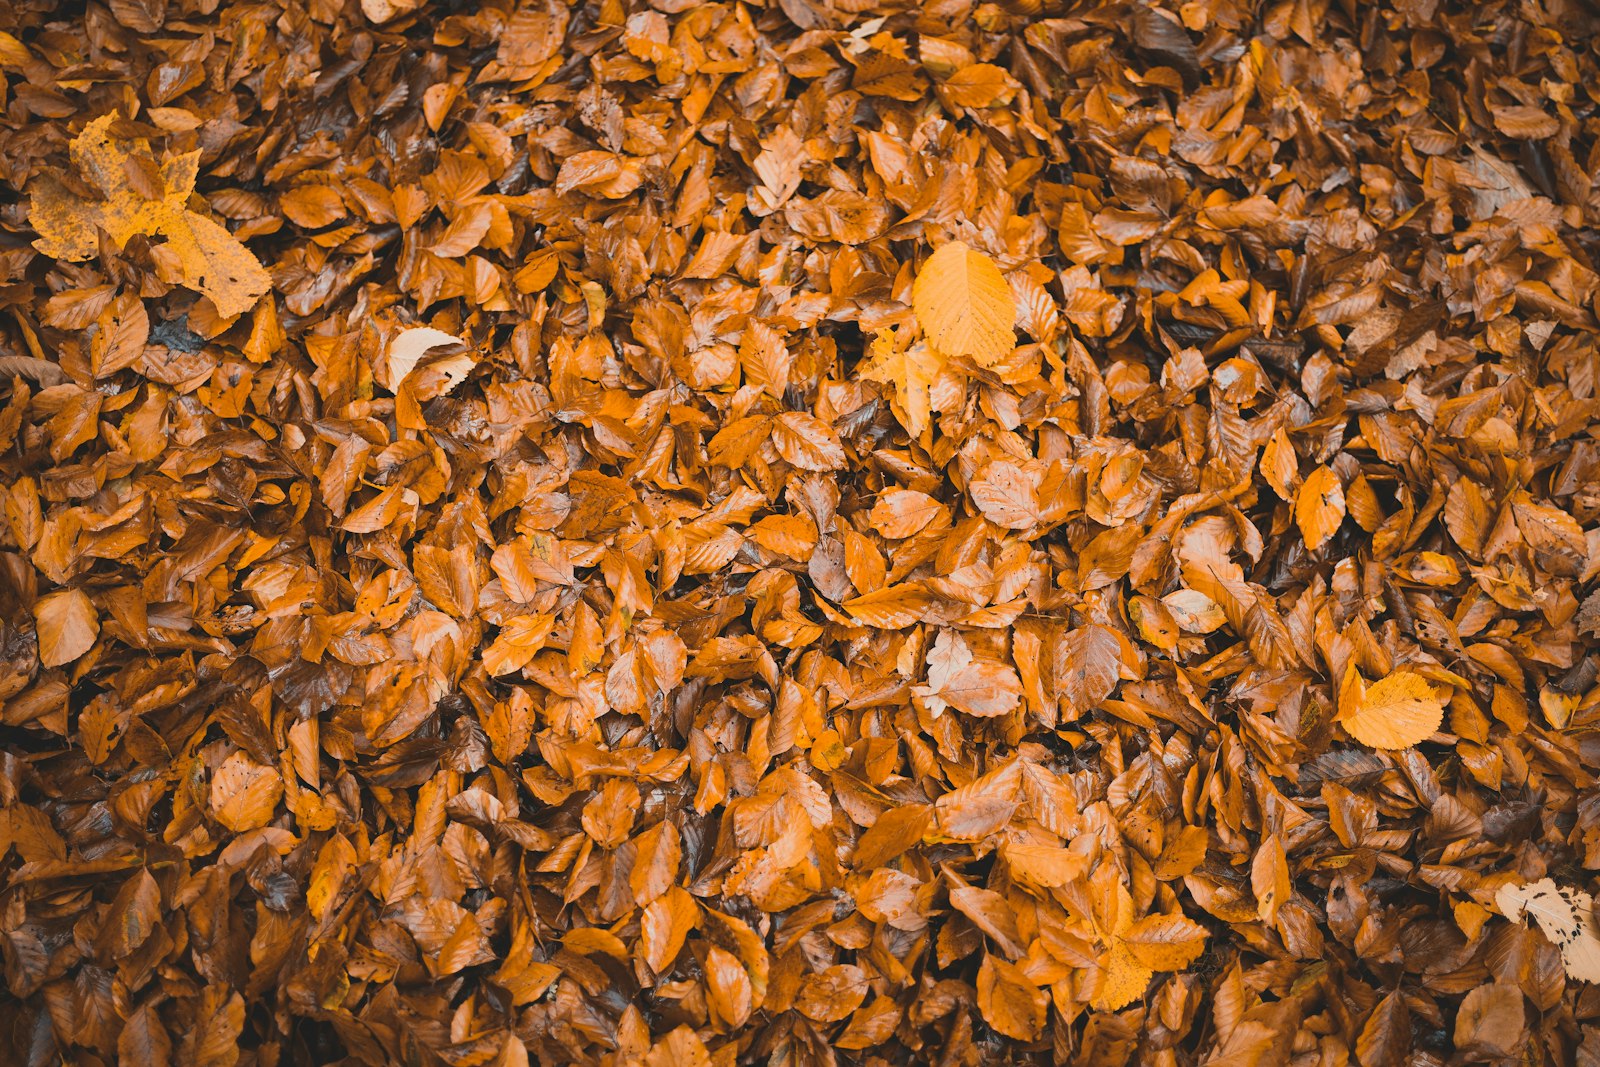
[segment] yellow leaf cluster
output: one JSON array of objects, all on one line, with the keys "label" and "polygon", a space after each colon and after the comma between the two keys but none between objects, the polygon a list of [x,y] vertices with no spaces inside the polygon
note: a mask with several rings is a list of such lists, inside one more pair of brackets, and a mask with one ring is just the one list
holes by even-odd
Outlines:
[{"label": "yellow leaf cluster", "polygon": [[1118,878],[1095,916],[1096,931],[1107,950],[1101,966],[1101,979],[1090,1003],[1096,1010],[1117,1011],[1141,997],[1156,971],[1179,971],[1189,966],[1205,950],[1205,929],[1181,914],[1151,915],[1135,920],[1135,904],[1127,887]]},{"label": "yellow leaf cluster", "polygon": [[154,252],[164,279],[196,290],[210,298],[225,319],[249,310],[271,286],[270,277],[257,259],[222,224],[186,208],[198,174],[201,152],[197,150],[154,164],[146,142],[114,139],[110,129],[121,116],[115,111],[90,122],[70,144],[71,158],[81,177],[103,194],[104,200],[88,200],[50,176],[40,177],[30,188],[29,222],[41,236],[34,244],[39,251],[56,259],[77,262],[93,258],[98,252],[97,229],[103,229],[120,250],[135,234],[166,239]]},{"label": "yellow leaf cluster", "polygon": [[894,390],[894,399],[904,425],[913,437],[919,437],[930,426],[931,408],[930,388],[944,367],[946,358],[925,343],[904,344],[905,338],[891,329],[879,333],[870,345],[868,360],[860,367],[859,374],[862,378],[891,386]]}]

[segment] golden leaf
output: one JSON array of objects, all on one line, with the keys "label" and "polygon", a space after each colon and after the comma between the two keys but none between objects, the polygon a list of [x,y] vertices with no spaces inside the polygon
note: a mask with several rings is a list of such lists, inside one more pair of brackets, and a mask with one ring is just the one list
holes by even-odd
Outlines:
[{"label": "golden leaf", "polygon": [[918,321],[934,349],[949,356],[966,356],[987,367],[1007,355],[1013,348],[1016,308],[1014,295],[992,259],[956,240],[942,246],[925,264],[913,283],[913,305]]},{"label": "golden leaf", "polygon": [[1143,640],[1164,651],[1170,652],[1177,648],[1179,625],[1173,613],[1166,604],[1147,596],[1138,595],[1128,601],[1128,613]]},{"label": "golden leaf", "polygon": [[1341,709],[1338,720],[1355,740],[1370,747],[1384,749],[1404,749],[1418,744],[1438,730],[1442,722],[1445,702],[1419,674],[1401,669],[1392,673],[1367,688],[1357,675],[1340,688]]},{"label": "golden leaf", "polygon": [[660,973],[666,970],[681,950],[688,934],[697,922],[698,909],[692,897],[680,887],[673,886],[644,909],[641,921],[641,932],[637,950],[640,957],[653,971]]},{"label": "golden leaf", "polygon": [[945,358],[925,343],[912,344],[909,348],[902,348],[894,331],[879,332],[871,343],[869,359],[857,370],[861,378],[893,386],[896,415],[913,438],[919,438],[930,425],[931,409],[930,387],[944,368]]},{"label": "golden leaf", "polygon": [[134,235],[166,238],[153,251],[164,280],[180,283],[210,298],[222,318],[230,318],[250,309],[271,286],[271,279],[258,260],[223,225],[186,208],[197,179],[201,150],[162,161],[155,173],[158,196],[146,197],[132,187],[129,172],[142,173],[135,160],[150,160],[147,142],[115,140],[108,131],[121,115],[113,111],[89,123],[69,145],[73,163],[84,179],[103,193],[105,200],[88,201],[47,175],[30,187],[29,223],[41,234],[34,247],[55,259],[76,262],[93,258],[98,252],[97,228],[105,230],[120,250]]},{"label": "golden leaf", "polygon": [[720,1029],[726,1030],[741,1026],[749,1017],[752,1010],[752,990],[748,973],[733,954],[717,946],[711,946],[707,952],[705,966],[708,1005],[711,1010],[713,1022]]},{"label": "golden leaf", "polygon": [[1205,950],[1206,929],[1180,913],[1146,916],[1130,924],[1120,943],[1138,964],[1153,971],[1178,971],[1190,966]]},{"label": "golden leaf", "polygon": [[355,865],[358,857],[354,848],[342,834],[336,834],[324,844],[312,869],[306,903],[312,915],[319,921],[324,919],[336,902],[346,875]]}]

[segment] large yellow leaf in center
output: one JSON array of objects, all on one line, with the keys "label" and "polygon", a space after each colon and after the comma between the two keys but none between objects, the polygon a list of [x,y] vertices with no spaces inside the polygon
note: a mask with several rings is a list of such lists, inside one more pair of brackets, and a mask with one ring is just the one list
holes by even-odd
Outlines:
[{"label": "large yellow leaf in center", "polygon": [[1355,740],[1370,747],[1391,750],[1408,748],[1425,740],[1440,728],[1445,702],[1421,675],[1399,669],[1363,690],[1357,685],[1348,709],[1341,709],[1340,723]]},{"label": "large yellow leaf in center", "polygon": [[919,272],[913,284],[913,305],[916,316],[933,349],[950,356],[966,356],[983,365],[991,365],[1007,355],[1013,348],[1016,305],[1012,291],[992,259],[959,241],[952,241],[939,248]]}]

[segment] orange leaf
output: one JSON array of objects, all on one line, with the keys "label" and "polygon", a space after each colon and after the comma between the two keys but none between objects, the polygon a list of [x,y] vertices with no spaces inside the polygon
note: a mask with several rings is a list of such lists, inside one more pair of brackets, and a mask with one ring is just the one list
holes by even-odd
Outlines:
[{"label": "orange leaf", "polygon": [[99,632],[98,615],[87,594],[77,589],[65,589],[41,597],[34,605],[40,663],[46,667],[62,666],[80,657],[91,648]]},{"label": "orange leaf", "polygon": [[1445,702],[1419,674],[1399,669],[1367,688],[1357,676],[1354,680],[1352,706],[1345,708],[1346,690],[1341,689],[1341,710],[1337,720],[1355,740],[1370,747],[1384,749],[1404,749],[1424,741],[1441,727]]},{"label": "orange leaf", "polygon": [[735,956],[719,947],[713,946],[706,952],[705,969],[709,1006],[720,1029],[730,1029],[742,1025],[750,1016],[752,1009],[752,989],[748,974]]},{"label": "orange leaf", "polygon": [[883,331],[876,336],[869,349],[869,359],[860,366],[857,372],[861,378],[893,386],[895,413],[912,437],[919,438],[929,428],[932,410],[931,387],[945,368],[945,357],[921,341],[902,347],[903,337],[899,337],[892,331]]},{"label": "orange leaf", "polygon": [[1343,490],[1337,475],[1328,466],[1319,466],[1309,475],[1297,494],[1295,508],[1296,520],[1308,549],[1314,550],[1322,546],[1338,528],[1346,513],[1346,504]]},{"label": "orange leaf", "polygon": [[1002,460],[990,464],[981,475],[969,485],[969,494],[984,516],[996,525],[1013,530],[1028,530],[1042,519],[1037,493],[1038,480],[1016,464]]},{"label": "orange leaf", "polygon": [[1135,960],[1142,966],[1154,971],[1179,971],[1189,966],[1204,952],[1207,933],[1204,927],[1180,914],[1146,916],[1132,923],[1122,936],[1122,942]]},{"label": "orange leaf", "polygon": [[780,455],[795,467],[812,471],[830,471],[845,466],[846,455],[834,431],[814,416],[804,412],[790,411],[778,416],[773,425],[772,440]]},{"label": "orange leaf", "polygon": [[1015,298],[999,269],[989,257],[957,240],[941,246],[924,265],[913,285],[913,306],[919,323],[934,349],[951,356],[966,356],[987,367],[1010,353],[1014,344]]},{"label": "orange leaf", "polygon": [[1269,925],[1275,922],[1279,907],[1288,899],[1291,891],[1290,874],[1284,848],[1276,834],[1269,834],[1262,842],[1255,855],[1251,870],[1251,884],[1257,900],[1258,913],[1262,922]]},{"label": "orange leaf", "polygon": [[985,1020],[996,1032],[1020,1041],[1031,1041],[1038,1036],[1045,1023],[1049,1001],[1045,993],[1034,985],[1017,965],[986,954],[980,968],[977,981],[978,1006]]},{"label": "orange leaf", "polygon": [[691,896],[681,888],[673,886],[645,908],[641,921],[639,951],[642,959],[656,973],[667,971],[682,949],[689,932],[696,924],[698,908]]},{"label": "orange leaf", "polygon": [[802,985],[794,1007],[803,1015],[812,1020],[825,1023],[838,1021],[851,1014],[864,1000],[869,988],[866,973],[859,967],[849,964],[831,966],[820,973],[809,976]]},{"label": "orange leaf", "polygon": [[275,769],[257,763],[241,751],[234,751],[213,774],[210,795],[211,804],[216,820],[229,829],[241,832],[265,826],[270,820],[283,793],[283,782]]}]

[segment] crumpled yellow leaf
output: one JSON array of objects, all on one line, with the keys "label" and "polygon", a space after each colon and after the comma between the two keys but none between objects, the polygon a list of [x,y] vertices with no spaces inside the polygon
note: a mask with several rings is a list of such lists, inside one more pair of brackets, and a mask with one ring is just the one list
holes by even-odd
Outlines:
[{"label": "crumpled yellow leaf", "polygon": [[1109,1011],[1119,1010],[1143,995],[1154,972],[1136,959],[1123,940],[1133,924],[1134,903],[1126,887],[1119,882],[1115,890],[1115,915],[1110,917],[1110,929],[1100,929],[1101,938],[1110,950],[1103,963],[1104,978],[1091,1003],[1096,1010]]},{"label": "crumpled yellow leaf", "polygon": [[989,257],[957,240],[941,246],[920,270],[912,286],[913,310],[931,346],[948,356],[966,356],[987,367],[1009,354],[1014,347],[1015,297],[1000,270]]},{"label": "crumpled yellow leaf", "polygon": [[916,343],[907,348],[903,346],[904,337],[891,330],[878,332],[870,346],[868,360],[860,366],[858,373],[861,378],[893,386],[896,414],[912,437],[917,439],[929,427],[932,408],[929,389],[944,367],[946,358],[925,343]]},{"label": "crumpled yellow leaf", "polygon": [[1445,702],[1421,676],[1411,671],[1399,670],[1391,673],[1368,688],[1358,676],[1348,677],[1340,692],[1341,707],[1337,720],[1355,740],[1370,747],[1384,749],[1405,749],[1420,743],[1438,730],[1442,722]]},{"label": "crumpled yellow leaf", "polygon": [[[98,252],[97,228],[104,229],[120,249],[134,235],[166,238],[153,251],[164,280],[182,284],[210,298],[221,316],[228,319],[250,309],[271,286],[271,278],[258,260],[224,226],[186,207],[198,176],[200,150],[167,159],[155,167],[145,140],[124,141],[113,138],[109,129],[121,116],[113,111],[89,123],[70,144],[70,155],[80,175],[106,197],[102,200],[87,200],[48,175],[31,184],[29,222],[40,235],[33,246],[54,259],[77,262],[93,258]],[[159,196],[147,196],[134,186],[136,172],[159,191]]]}]

